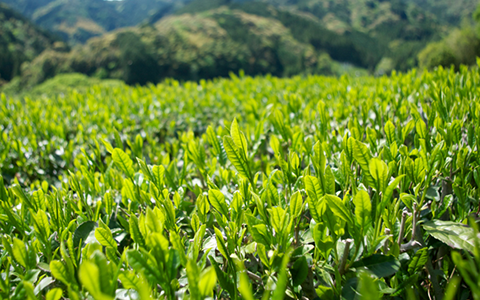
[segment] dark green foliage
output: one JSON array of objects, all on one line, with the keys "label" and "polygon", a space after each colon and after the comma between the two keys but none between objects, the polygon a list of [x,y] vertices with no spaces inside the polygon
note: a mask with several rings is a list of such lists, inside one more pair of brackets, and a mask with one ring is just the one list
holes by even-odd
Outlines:
[{"label": "dark green foliage", "polygon": [[150,52],[146,45],[142,41],[139,36],[132,32],[122,32],[117,35],[115,44],[119,49],[120,52],[119,61],[120,66],[123,70],[123,80],[128,84],[134,84],[138,83],[143,85],[149,82],[156,83],[161,77],[162,73],[155,59],[154,54]]},{"label": "dark green foliage", "polygon": [[418,61],[417,54],[424,48],[427,43],[424,39],[419,41],[404,41],[390,44],[390,56],[392,60],[392,68],[397,70],[404,71],[414,68],[418,66]]},{"label": "dark green foliage", "polygon": [[419,58],[419,65],[424,68],[431,69],[438,66],[450,67],[452,65],[456,65],[456,59],[453,53],[445,43],[441,42],[437,42],[430,44],[420,52],[418,56]]},{"label": "dark green foliage", "polygon": [[340,33],[327,29],[323,23],[318,19],[310,17],[304,15],[293,11],[287,10],[276,9],[270,5],[262,3],[247,3],[245,4],[233,4],[231,7],[235,9],[240,9],[248,13],[275,19],[281,22],[287,28],[291,31],[293,36],[299,41],[313,45],[318,50],[322,50],[328,53],[335,60],[345,62],[349,62],[358,66],[371,69],[374,68],[386,51],[386,46],[366,34],[353,29]]},{"label": "dark green foliage", "polygon": [[[419,66],[424,68],[431,69],[440,65],[445,67],[454,66],[457,71],[462,64],[467,65],[473,65],[476,61],[476,57],[480,56],[480,3],[475,10],[470,10],[468,16],[472,17],[466,20],[465,18],[461,28],[452,30],[447,36],[440,40],[429,44],[418,54]],[[472,24],[471,22],[476,22],[476,24]]]},{"label": "dark green foliage", "polygon": [[185,0],[135,0],[113,1],[91,0],[2,0],[32,19],[37,24],[60,35],[66,40],[72,43],[84,43],[90,38],[118,28],[137,25],[143,22],[148,18],[156,14],[163,15],[181,6]]},{"label": "dark green foliage", "polygon": [[475,64],[475,60],[477,56],[480,56],[480,38],[474,31],[472,28],[465,28],[461,30],[459,29],[453,31],[445,38],[439,42],[431,43],[420,52],[418,56],[420,67],[432,69],[433,68],[440,65],[446,67],[454,66],[457,70],[461,64],[470,65]]},{"label": "dark green foliage", "polygon": [[44,50],[53,46],[53,44],[57,39],[50,34],[40,29],[18,13],[0,2],[0,86],[4,80],[9,81],[14,77],[20,75],[21,66],[23,62],[32,60]]},{"label": "dark green foliage", "polygon": [[[4,81],[20,75],[21,86],[28,88],[60,73],[78,72],[97,77],[121,79],[130,84],[154,83],[168,77],[184,80],[196,80],[227,76],[232,72],[237,73],[242,69],[247,75],[268,74],[279,76],[291,76],[297,74],[337,74],[342,72],[338,62],[365,69],[374,74],[388,74],[393,70],[406,71],[419,65],[425,67],[472,64],[477,53],[476,37],[469,33],[453,31],[446,39],[450,41],[434,45],[418,55],[430,42],[439,40],[448,33],[455,19],[443,20],[431,13],[444,6],[444,2],[435,3],[427,0],[391,0],[385,1],[363,0],[270,0],[262,1],[244,0],[198,0],[190,1],[148,0],[103,1],[95,0],[53,0],[32,4],[30,0],[22,0],[12,4],[31,16],[37,22],[59,34],[71,43],[86,43],[69,53],[63,51],[47,51],[20,71],[22,62],[26,60],[22,51],[6,51],[0,62],[4,70],[15,70],[10,74],[2,76]],[[447,13],[467,19],[472,14],[455,7]],[[113,29],[142,23],[138,26],[108,33]],[[478,0],[461,0],[468,8]]]},{"label": "dark green foliage", "polygon": [[19,74],[15,74],[19,69],[19,65],[22,61],[13,55],[15,54],[8,49],[8,43],[4,37],[0,36],[0,79],[7,80],[11,80],[13,76],[17,75]]},{"label": "dark green foliage", "polygon": [[458,0],[454,1],[448,0],[406,0],[410,3],[414,3],[422,9],[428,12],[434,16],[440,21],[452,24],[453,25],[460,25],[462,21],[469,20],[480,2],[480,1],[476,0]]},{"label": "dark green foliage", "polygon": [[83,47],[79,47],[68,53],[49,51],[42,54],[23,71],[22,81],[27,86],[32,86],[60,73],[77,72],[99,77],[121,79],[130,84],[145,84],[149,82],[155,83],[166,77],[171,77],[183,80],[198,80],[204,78],[226,77],[232,72],[237,73],[241,70],[250,75],[263,74],[272,74],[278,76],[288,76],[303,73],[324,72],[326,60],[321,67],[317,63],[319,55],[311,45],[297,41],[288,29],[277,20],[248,14],[240,10],[221,8],[194,15],[186,14],[165,18],[153,25],[147,25],[130,29],[126,29],[91,40]]},{"label": "dark green foliage", "polygon": [[232,0],[192,0],[183,7],[179,9],[174,13],[178,15],[186,13],[197,13],[217,8],[224,5],[228,5],[232,3]]}]

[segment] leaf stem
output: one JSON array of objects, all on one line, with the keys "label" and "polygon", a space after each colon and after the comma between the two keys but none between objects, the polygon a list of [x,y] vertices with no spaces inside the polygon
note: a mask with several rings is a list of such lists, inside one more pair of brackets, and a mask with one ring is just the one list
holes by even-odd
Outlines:
[{"label": "leaf stem", "polygon": [[339,270],[339,272],[342,276],[345,272],[345,268],[347,260],[350,250],[350,244],[354,241],[351,239],[346,239],[345,242],[344,254],[343,254],[340,265]]},{"label": "leaf stem", "polygon": [[399,246],[401,246],[403,238],[404,233],[405,225],[407,214],[407,212],[405,211],[403,211],[402,216],[400,228],[400,230],[397,242]]}]

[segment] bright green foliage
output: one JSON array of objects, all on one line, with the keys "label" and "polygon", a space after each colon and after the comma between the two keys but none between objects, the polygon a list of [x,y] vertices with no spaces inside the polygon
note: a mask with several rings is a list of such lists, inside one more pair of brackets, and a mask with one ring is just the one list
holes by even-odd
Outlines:
[{"label": "bright green foliage", "polygon": [[480,74],[478,69],[462,67],[459,73],[440,68],[434,72],[395,74],[390,77],[296,77],[288,79],[236,76],[227,79],[182,83],[171,80],[154,87],[94,86],[84,93],[76,92],[38,100],[0,97],[0,234],[0,298],[5,299],[250,299],[371,299],[447,297],[451,299],[480,299],[479,268],[479,241],[474,218],[479,208],[480,158],[477,150],[480,142]]}]

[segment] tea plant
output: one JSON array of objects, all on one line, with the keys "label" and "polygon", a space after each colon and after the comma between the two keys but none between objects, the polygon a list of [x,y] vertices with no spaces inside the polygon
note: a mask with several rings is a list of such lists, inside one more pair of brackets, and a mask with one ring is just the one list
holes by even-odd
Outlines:
[{"label": "tea plant", "polygon": [[2,241],[0,248],[0,297],[6,299],[258,299],[370,299],[391,298],[480,299],[480,261],[476,220],[479,207],[480,79],[479,68],[462,68],[458,73],[440,68],[434,72],[395,74],[389,77],[296,77],[288,79],[238,76],[200,83],[168,81],[154,87],[94,87],[90,91],[37,99],[11,99],[2,94],[0,116],[1,137],[0,222]]}]

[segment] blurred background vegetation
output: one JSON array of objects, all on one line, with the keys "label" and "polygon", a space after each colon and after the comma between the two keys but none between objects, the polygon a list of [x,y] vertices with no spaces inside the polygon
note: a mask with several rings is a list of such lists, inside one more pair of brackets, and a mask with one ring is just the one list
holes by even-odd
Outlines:
[{"label": "blurred background vegetation", "polygon": [[82,87],[88,82],[110,79],[123,81],[128,84],[156,83],[169,76],[183,81],[213,78],[241,72],[249,75],[266,74],[289,76],[299,74],[316,74],[339,75],[344,73],[381,75],[388,74],[393,70],[404,71],[413,68],[433,68],[439,65],[458,68],[462,64],[474,64],[476,56],[480,56],[480,19],[479,0],[230,0],[132,0],[114,1],[92,0],[2,0],[0,4],[0,90],[10,94],[46,91],[38,86],[60,74],[70,74],[49,82],[48,89],[62,84]]}]

